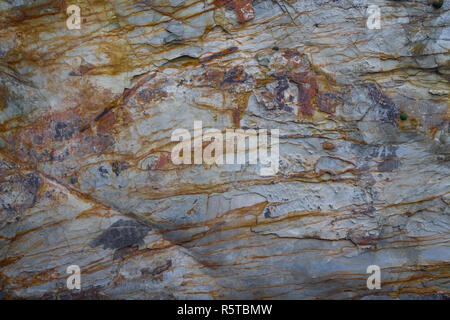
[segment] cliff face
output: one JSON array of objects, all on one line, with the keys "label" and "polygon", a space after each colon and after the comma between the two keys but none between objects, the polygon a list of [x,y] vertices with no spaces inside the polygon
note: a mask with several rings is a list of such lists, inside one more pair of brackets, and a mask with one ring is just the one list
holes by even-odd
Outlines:
[{"label": "cliff face", "polygon": [[[111,0],[72,1],[81,8],[81,28],[68,30],[66,8],[71,1],[7,0],[0,3],[0,298],[188,298],[433,298],[448,298],[450,269],[449,228],[449,65],[450,27],[449,1],[438,9],[424,1],[277,0],[185,1],[177,0],[133,1]],[[172,134],[175,129],[193,130],[194,121],[202,121],[203,128],[230,129],[279,129],[279,171],[273,176],[260,176],[261,165],[175,165],[171,160]],[[66,267],[77,264],[81,270],[81,290],[68,290]],[[377,264],[381,270],[381,289],[368,290],[366,268]],[[381,15],[380,29],[369,29],[367,7],[377,4]]]}]

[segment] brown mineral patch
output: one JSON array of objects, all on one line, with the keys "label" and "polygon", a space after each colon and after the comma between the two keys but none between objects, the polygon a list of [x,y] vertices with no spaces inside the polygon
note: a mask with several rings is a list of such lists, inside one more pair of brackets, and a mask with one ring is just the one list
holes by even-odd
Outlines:
[{"label": "brown mineral patch", "polygon": [[335,145],[332,143],[328,142],[324,142],[322,145],[323,149],[327,150],[331,150],[335,148]]},{"label": "brown mineral patch", "polygon": [[[412,116],[409,116],[407,120],[405,120],[395,119],[395,121],[401,130],[412,130],[417,128],[420,124],[419,120],[418,120]],[[430,129],[430,132],[429,132],[432,137],[434,137],[435,132],[436,133],[433,128],[436,128],[432,126]]]},{"label": "brown mineral patch", "polygon": [[317,104],[320,111],[330,114],[334,113],[336,109],[336,105],[335,102],[337,98],[336,95],[329,93],[320,93],[317,98]]},{"label": "brown mineral patch", "polygon": [[253,5],[252,7],[253,0],[215,0],[214,2],[216,6],[221,7],[225,6],[226,9],[235,11],[237,15],[238,22],[243,23],[251,20],[254,19],[255,15]]},{"label": "brown mineral patch", "polygon": [[301,55],[298,51],[290,49],[289,49],[282,51],[282,55],[285,59],[289,60],[293,60],[293,59],[301,57]]},{"label": "brown mineral patch", "polygon": [[0,111],[2,111],[6,106],[6,102],[7,88],[5,87],[0,87]]},{"label": "brown mineral patch", "polygon": [[210,87],[219,88],[219,86],[224,76],[224,72],[220,70],[215,68],[211,68],[207,67],[205,70],[205,72],[198,76],[194,77],[195,81],[201,86],[206,86]]},{"label": "brown mineral patch", "polygon": [[164,168],[165,165],[171,162],[171,154],[169,153],[162,153],[159,158],[158,161],[155,166],[155,169],[160,169]]},{"label": "brown mineral patch", "polygon": [[90,71],[94,69],[94,66],[90,64],[85,64],[81,65],[77,68],[69,73],[70,76],[82,76]]},{"label": "brown mineral patch", "polygon": [[97,124],[97,132],[100,133],[105,133],[110,131],[117,119],[117,117],[114,111],[104,110],[106,111],[105,115],[100,116],[100,119]]},{"label": "brown mineral patch", "polygon": [[238,94],[237,99],[237,109],[232,110],[232,120],[231,118],[234,127],[236,128],[240,128],[240,122],[242,117],[242,113],[244,112],[248,105],[249,99],[251,95],[251,93],[247,92],[243,93]]},{"label": "brown mineral patch", "polygon": [[8,257],[2,260],[0,260],[0,267],[2,268],[9,265],[10,264],[16,263],[16,262],[21,259],[18,257]]},{"label": "brown mineral patch", "polygon": [[66,7],[65,0],[58,1],[52,1],[40,4],[30,6],[26,6],[15,11],[15,15],[9,17],[11,22],[21,22],[25,20],[37,19],[38,18],[49,15],[54,15],[64,11]]},{"label": "brown mineral patch", "polygon": [[239,110],[237,109],[236,109],[232,111],[232,121],[235,127],[240,127],[241,114]]},{"label": "brown mineral patch", "polygon": [[298,101],[302,115],[313,115],[314,113],[313,105],[315,101],[316,97],[318,93],[318,86],[316,78],[312,75],[306,72],[292,74],[290,78],[293,82],[297,84],[298,90]]},{"label": "brown mineral patch", "polygon": [[[95,88],[89,84],[85,84],[73,93],[73,96],[67,97],[71,105],[76,104],[75,106],[53,112],[49,112],[30,123],[25,122],[22,126],[17,126],[2,133],[8,144],[6,148],[16,151],[26,161],[34,160],[45,161],[62,160],[68,156],[72,147],[70,141],[79,137],[82,133],[82,129],[94,119],[104,105],[109,105],[115,97],[109,90],[103,90],[100,88]],[[113,119],[105,120],[105,124],[102,129],[109,128]],[[82,99],[86,99],[89,103],[81,103]]]},{"label": "brown mineral patch", "polygon": [[203,74],[193,77],[197,85],[200,86],[210,87],[221,90],[240,91],[248,91],[247,87],[248,88],[253,86],[254,80],[252,76],[246,73],[243,67],[237,66],[227,70],[205,66]]},{"label": "brown mineral patch", "polygon": [[[279,80],[287,79],[298,87],[298,115],[300,118],[304,116],[313,116],[315,111],[319,111],[330,114],[336,113],[335,112],[339,98],[339,94],[332,92],[336,90],[336,85],[329,75],[325,74],[319,72],[318,68],[311,64],[305,56],[295,50],[288,49],[281,52],[282,59],[277,66],[277,71],[272,76]],[[286,84],[277,87],[277,96],[275,100],[279,100],[284,90],[288,89],[288,84]]]},{"label": "brown mineral patch", "polygon": [[223,81],[220,84],[221,89],[231,89],[233,85],[243,83],[249,79],[250,77],[244,70],[243,68],[239,67],[235,67],[225,72]]}]

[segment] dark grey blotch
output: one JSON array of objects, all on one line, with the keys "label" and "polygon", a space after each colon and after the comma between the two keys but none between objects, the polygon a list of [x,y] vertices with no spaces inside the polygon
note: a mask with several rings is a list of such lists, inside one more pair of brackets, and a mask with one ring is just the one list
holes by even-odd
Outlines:
[{"label": "dark grey blotch", "polygon": [[400,164],[400,160],[396,159],[386,159],[377,165],[378,171],[383,172],[391,172],[399,168]]},{"label": "dark grey blotch", "polygon": [[112,168],[113,172],[117,175],[115,176],[119,176],[121,172],[129,168],[129,164],[125,161],[120,162],[116,161],[114,163],[113,161]]},{"label": "dark grey blotch", "polygon": [[4,210],[9,213],[18,213],[22,212],[26,209],[32,207],[36,203],[38,195],[38,191],[43,182],[39,174],[32,172],[34,173],[29,173],[24,176],[17,176],[10,180],[0,183],[0,209]]},{"label": "dark grey blotch", "polygon": [[424,300],[450,300],[450,296],[442,292],[436,292],[438,293],[433,293],[424,297]]},{"label": "dark grey blotch", "polygon": [[387,96],[383,92],[376,84],[372,83],[364,84],[368,90],[369,95],[372,100],[378,107],[377,112],[382,121],[389,123],[396,127],[398,126],[395,120],[400,116],[400,112],[398,108],[392,100]]},{"label": "dark grey blotch", "polygon": [[54,138],[59,141],[67,140],[71,138],[73,136],[74,132],[73,128],[65,123],[63,122],[57,122],[55,126],[55,134]]},{"label": "dark grey blotch", "polygon": [[270,208],[265,208],[264,213],[264,217],[267,218],[271,218],[271,213],[269,209]]},{"label": "dark grey blotch", "polygon": [[110,248],[111,249],[119,249],[132,246],[138,246],[143,244],[143,240],[148,233],[151,229],[151,227],[142,224],[137,221],[133,220],[124,220],[122,219],[112,224],[107,230],[106,230],[89,244],[92,247],[103,245],[104,249]]},{"label": "dark grey blotch", "polygon": [[98,172],[99,170],[101,176],[105,178],[107,178],[109,174],[108,170],[102,166],[101,165],[98,169]]}]

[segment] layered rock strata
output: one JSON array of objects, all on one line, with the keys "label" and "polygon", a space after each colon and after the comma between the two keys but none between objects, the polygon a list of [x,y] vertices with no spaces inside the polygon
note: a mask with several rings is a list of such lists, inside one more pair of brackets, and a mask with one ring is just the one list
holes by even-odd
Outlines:
[{"label": "layered rock strata", "polygon": [[[351,0],[258,0],[52,1],[10,0],[0,2],[0,298],[89,299],[301,299],[448,298],[450,269],[449,86],[450,15],[448,0],[439,9],[424,1]],[[194,121],[202,121],[204,129],[280,129],[279,170],[275,176],[260,176],[260,165],[173,165],[171,133],[178,128],[192,130]],[[68,290],[66,267],[77,264],[81,271],[81,290]],[[81,8],[81,29],[68,29],[66,8],[73,3]],[[381,270],[381,289],[368,290],[366,268],[377,264]],[[380,9],[380,29],[368,29],[367,8],[373,4]]]}]

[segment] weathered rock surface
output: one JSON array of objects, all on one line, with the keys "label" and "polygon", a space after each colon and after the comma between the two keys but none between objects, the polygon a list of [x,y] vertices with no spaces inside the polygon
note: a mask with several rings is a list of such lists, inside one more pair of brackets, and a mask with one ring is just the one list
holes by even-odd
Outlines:
[{"label": "weathered rock surface", "polygon": [[[450,23],[449,0],[438,10],[425,1],[343,0],[180,1],[176,0],[134,1],[111,0],[72,1],[82,9],[81,30],[68,30],[66,10],[71,1],[9,0],[0,3],[0,298],[99,298],[140,299],[289,298],[299,299],[448,298],[450,270],[450,180],[449,73]],[[261,177],[257,165],[174,165],[170,160],[172,130],[179,128],[192,130],[194,120],[202,120],[204,128],[257,128],[280,129],[280,170],[276,176]],[[381,290],[369,290],[366,286],[368,265],[381,266]],[[66,289],[67,266],[81,266],[81,290]],[[367,6],[378,5],[381,11],[381,29],[367,29]]]}]

